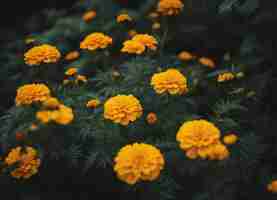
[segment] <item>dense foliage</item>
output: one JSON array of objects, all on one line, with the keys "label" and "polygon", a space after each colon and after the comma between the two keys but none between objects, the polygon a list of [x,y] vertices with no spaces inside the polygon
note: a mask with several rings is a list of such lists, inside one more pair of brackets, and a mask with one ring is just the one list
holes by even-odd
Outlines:
[{"label": "dense foliage", "polygon": [[[48,28],[40,33],[30,33],[27,37],[8,44],[6,50],[1,53],[0,61],[2,65],[0,80],[5,86],[1,92],[12,96],[1,109],[0,141],[1,149],[1,184],[6,186],[10,199],[46,199],[51,198],[90,199],[97,195],[107,198],[110,194],[119,199],[159,199],[224,200],[276,198],[277,187],[275,167],[272,162],[277,155],[276,143],[277,139],[274,132],[266,132],[261,109],[264,91],[272,77],[272,61],[274,57],[274,38],[269,35],[267,41],[263,40],[267,32],[265,24],[277,20],[276,9],[258,0],[215,0],[211,2],[204,0],[147,0],[142,3],[129,4],[122,0],[82,0],[65,13],[47,13]],[[12,100],[12,105],[9,109],[5,108]]]}]

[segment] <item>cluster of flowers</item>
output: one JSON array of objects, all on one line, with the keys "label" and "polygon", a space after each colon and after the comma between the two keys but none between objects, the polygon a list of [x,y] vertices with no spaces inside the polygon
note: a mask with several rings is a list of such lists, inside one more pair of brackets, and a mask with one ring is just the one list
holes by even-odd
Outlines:
[{"label": "cluster of flowers", "polygon": [[8,166],[15,166],[15,169],[14,169],[10,172],[11,176],[15,177],[16,178],[22,178],[26,179],[30,177],[38,172],[38,169],[41,163],[37,152],[34,148],[28,146],[23,149],[22,147],[17,147],[11,150],[5,159],[5,164]]}]

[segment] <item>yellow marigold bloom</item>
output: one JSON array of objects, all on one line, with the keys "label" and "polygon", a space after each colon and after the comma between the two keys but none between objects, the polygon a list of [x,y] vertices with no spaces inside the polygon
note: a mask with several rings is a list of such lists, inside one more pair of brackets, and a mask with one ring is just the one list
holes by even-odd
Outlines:
[{"label": "yellow marigold bloom", "polygon": [[116,172],[118,178],[122,181],[128,184],[132,185],[138,182],[143,181],[153,181],[159,177],[161,171],[164,167],[165,162],[163,156],[160,151],[160,150],[153,146],[148,144],[140,143],[134,143],[134,144],[123,146],[125,147],[121,148],[115,159],[114,171]]},{"label": "yellow marigold bloom", "polygon": [[118,15],[116,19],[118,23],[121,23],[127,21],[132,21],[132,18],[127,14],[121,14],[119,15]]},{"label": "yellow marigold bloom", "polygon": [[[30,178],[30,177],[38,172],[38,168],[40,165],[40,160],[38,157],[37,152],[34,148],[30,147],[25,147],[27,148],[23,151],[21,147],[16,147],[18,148],[12,149],[12,150],[8,155],[5,161],[6,161],[6,164],[11,165],[17,163],[18,163],[18,167],[11,172],[11,175],[16,178]],[[10,162],[11,160],[16,162]]]},{"label": "yellow marigold bloom", "polygon": [[214,61],[209,58],[203,57],[202,56],[199,60],[199,62],[203,65],[210,67],[210,68],[214,68],[215,66],[215,65]]},{"label": "yellow marigold bloom", "polygon": [[112,97],[105,102],[104,107],[104,118],[107,119],[111,120],[115,123],[118,123],[125,126],[141,117],[142,113],[143,113],[143,109],[138,99],[132,95],[119,95]]},{"label": "yellow marigold bloom", "polygon": [[77,68],[73,67],[71,68],[69,68],[65,73],[65,75],[69,76],[73,76],[73,75],[77,74],[78,71]]},{"label": "yellow marigold bloom", "polygon": [[81,42],[80,47],[82,49],[87,49],[91,51],[99,49],[103,49],[107,47],[107,46],[112,44],[112,38],[103,34],[103,33],[96,32],[89,35]]},{"label": "yellow marigold bloom", "polygon": [[71,123],[74,118],[74,116],[73,112],[71,108],[64,105],[60,105],[59,110],[55,111],[54,112],[52,116],[52,120],[56,122],[57,124],[66,125],[70,123]]},{"label": "yellow marigold bloom", "polygon": [[157,115],[154,113],[152,112],[148,114],[146,119],[147,119],[148,124],[150,124],[151,125],[156,123],[158,119],[157,120]]},{"label": "yellow marigold bloom", "polygon": [[142,54],[145,50],[145,46],[139,42],[131,40],[128,40],[124,42],[123,45],[123,49],[122,47],[121,52],[125,52],[131,54]]},{"label": "yellow marigold bloom", "polygon": [[88,101],[86,105],[87,108],[95,108],[100,105],[101,102],[97,99],[93,99],[89,101]]},{"label": "yellow marigold bloom", "polygon": [[42,104],[45,108],[54,109],[58,108],[60,105],[60,103],[58,99],[53,97],[51,97],[49,98],[44,101],[43,102]]},{"label": "yellow marigold bloom", "polygon": [[180,143],[180,148],[184,150],[187,156],[191,159],[195,159],[199,157],[202,158],[207,158],[212,160],[216,159],[221,160],[229,156],[229,153],[226,147],[220,143],[220,130],[213,124],[205,120],[192,120],[194,121],[185,122],[180,128],[176,136],[176,140]]},{"label": "yellow marigold bloom", "polygon": [[76,83],[78,83],[80,81],[86,83],[87,83],[87,77],[83,75],[77,75],[76,79]]},{"label": "yellow marigold bloom", "polygon": [[267,189],[268,191],[273,193],[277,193],[277,180],[273,180],[272,182],[267,185]]},{"label": "yellow marigold bloom", "polygon": [[39,65],[43,63],[55,63],[60,59],[61,55],[59,51],[56,47],[46,44],[42,44],[44,45],[37,46],[32,48],[25,53],[24,56],[25,63],[31,66],[34,65]]},{"label": "yellow marigold bloom", "polygon": [[156,93],[161,94],[167,92],[172,95],[178,94],[179,95],[183,94],[187,92],[188,92],[187,81],[186,77],[179,71],[176,69],[171,68],[173,69],[168,69],[167,71],[154,74],[151,79],[151,84],[156,92]]},{"label": "yellow marigold bloom", "polygon": [[96,12],[92,10],[93,11],[89,11],[85,13],[82,17],[83,21],[88,22],[89,22],[96,17]]},{"label": "yellow marigold bloom", "polygon": [[78,51],[73,51],[69,52],[65,57],[65,60],[72,61],[70,60],[74,60],[78,58],[79,58],[80,54]]},{"label": "yellow marigold bloom", "polygon": [[5,163],[10,166],[11,165],[12,165],[19,161],[21,157],[21,147],[17,147],[13,149],[9,152],[9,153],[7,157],[5,159]]},{"label": "yellow marigold bloom", "polygon": [[217,80],[219,82],[223,82],[227,81],[232,80],[235,78],[234,74],[230,72],[226,72],[228,73],[219,74]]},{"label": "yellow marigold bloom", "polygon": [[134,41],[136,41],[142,44],[148,48],[152,50],[156,50],[157,49],[157,45],[158,43],[156,39],[152,36],[147,34],[137,34],[131,39]]},{"label": "yellow marigold bloom", "polygon": [[50,91],[48,87],[46,85],[42,84],[27,84],[22,86],[17,89],[17,93],[15,101],[17,106],[24,105],[29,105],[36,102],[42,102],[49,98],[50,96]]},{"label": "yellow marigold bloom", "polygon": [[133,37],[137,34],[136,30],[132,29],[133,30],[128,31],[128,35],[131,37]]},{"label": "yellow marigold bloom", "polygon": [[155,30],[159,30],[161,26],[160,23],[156,22],[154,24],[153,22],[152,29]]},{"label": "yellow marigold bloom", "polygon": [[177,57],[178,57],[179,60],[184,61],[188,61],[194,59],[194,56],[190,53],[186,51],[183,51],[179,53]]},{"label": "yellow marigold bloom", "polygon": [[182,10],[184,6],[181,0],[160,0],[158,4],[158,6],[157,11],[163,15],[171,16],[174,15],[178,15],[181,10]]},{"label": "yellow marigold bloom", "polygon": [[223,142],[228,145],[235,144],[236,143],[238,139],[237,135],[233,134],[231,134],[224,136],[223,141]]}]

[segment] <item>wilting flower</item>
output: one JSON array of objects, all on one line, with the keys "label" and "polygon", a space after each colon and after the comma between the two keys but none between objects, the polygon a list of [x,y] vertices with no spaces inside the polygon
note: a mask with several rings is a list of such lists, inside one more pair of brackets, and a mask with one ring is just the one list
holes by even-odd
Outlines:
[{"label": "wilting flower", "polygon": [[184,6],[181,0],[160,0],[158,4],[158,6],[157,11],[163,15],[167,15],[170,16],[174,15],[178,15],[181,10],[182,10]]},{"label": "wilting flower", "polygon": [[232,80],[235,78],[234,74],[230,72],[226,72],[228,73],[219,74],[217,80],[219,82],[223,82],[227,81]]},{"label": "wilting flower", "polygon": [[116,19],[118,23],[120,23],[128,21],[132,21],[132,18],[127,14],[121,14],[119,15],[118,15]]},{"label": "wilting flower", "polygon": [[43,63],[55,63],[60,59],[61,55],[59,51],[56,47],[47,44],[43,44],[43,45],[33,47],[24,54],[24,57],[25,63],[31,66],[34,65],[39,65]]},{"label": "wilting flower", "polygon": [[159,177],[161,171],[164,167],[165,162],[163,156],[160,151],[160,150],[153,146],[148,144],[142,143],[134,143],[134,144],[123,146],[125,147],[121,148],[115,159],[114,171],[116,172],[118,178],[122,181],[128,184],[132,185],[138,182],[143,181],[153,181]]},{"label": "wilting flower", "polygon": [[171,68],[173,69],[168,69],[167,71],[159,73],[154,74],[151,79],[151,84],[156,92],[156,93],[161,94],[167,92],[172,95],[178,94],[180,95],[185,93],[188,92],[187,81],[186,77],[179,71],[176,69]]},{"label": "wilting flower", "polygon": [[103,34],[103,33],[96,32],[89,35],[81,42],[80,47],[82,49],[87,49],[91,51],[99,49],[103,49],[107,47],[107,46],[112,44],[112,38]]},{"label": "wilting flower", "polygon": [[50,97],[50,91],[48,87],[46,85],[42,84],[26,84],[28,85],[24,85],[17,89],[17,93],[15,101],[17,106],[24,105],[29,105],[33,103],[39,102],[43,102],[44,101]]},{"label": "wilting flower", "polygon": [[96,17],[96,12],[92,10],[93,11],[89,11],[85,13],[82,17],[83,21],[88,22],[89,22]]},{"label": "wilting flower", "polygon": [[213,60],[209,58],[203,57],[202,56],[199,60],[199,62],[203,65],[207,66],[211,68],[214,68],[215,66],[215,64]]},{"label": "wilting flower", "polygon": [[141,117],[142,113],[143,113],[143,109],[138,99],[132,95],[119,95],[112,97],[105,102],[104,107],[104,118],[107,119],[111,120],[115,123],[118,123],[125,126]]}]

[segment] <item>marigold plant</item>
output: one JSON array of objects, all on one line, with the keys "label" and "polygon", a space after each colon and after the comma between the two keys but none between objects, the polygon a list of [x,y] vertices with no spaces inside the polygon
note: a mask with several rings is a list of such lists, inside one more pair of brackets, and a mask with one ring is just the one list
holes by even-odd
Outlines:
[{"label": "marigold plant", "polygon": [[55,63],[60,60],[61,54],[57,48],[48,44],[44,44],[42,45],[33,47],[24,54],[24,59],[26,64],[31,66],[35,65],[39,65],[45,63]]},{"label": "marigold plant", "polygon": [[164,167],[165,162],[163,156],[159,150],[155,147],[151,145],[143,143],[134,143],[134,144],[123,146],[125,147],[121,148],[114,160],[115,161],[114,170],[116,172],[117,176],[120,180],[132,185],[138,182],[143,181],[153,181],[159,177],[161,171]]}]

